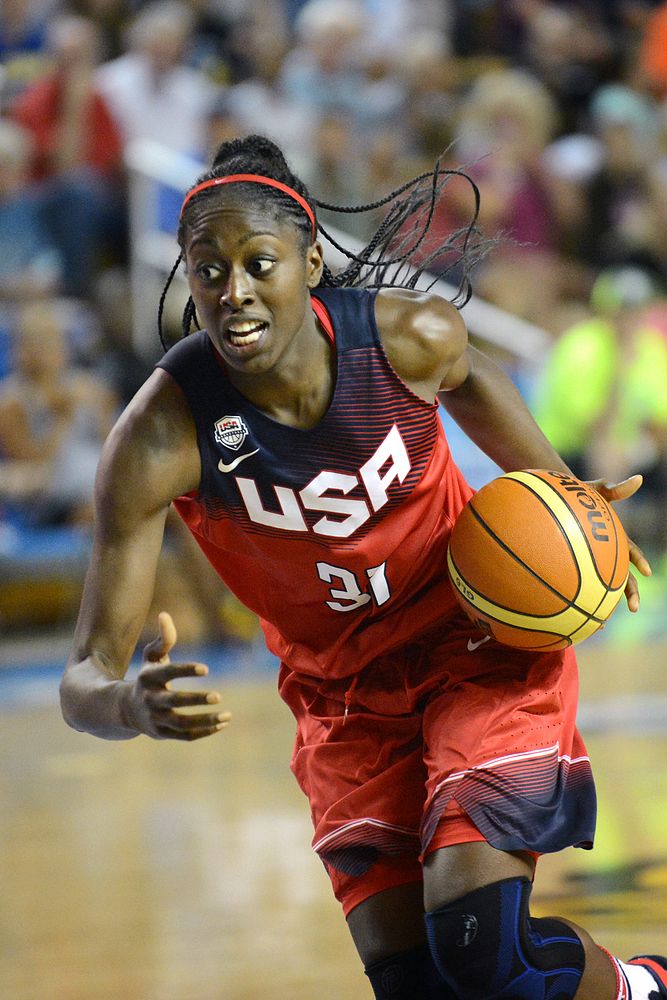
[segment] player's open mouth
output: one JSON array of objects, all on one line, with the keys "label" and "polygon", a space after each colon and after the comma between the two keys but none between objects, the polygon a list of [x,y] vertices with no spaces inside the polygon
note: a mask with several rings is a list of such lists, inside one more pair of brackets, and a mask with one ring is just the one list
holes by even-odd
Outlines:
[{"label": "player's open mouth", "polygon": [[259,340],[262,333],[267,327],[267,323],[252,321],[244,321],[227,327],[227,334],[232,344],[237,347],[246,347],[255,343]]}]

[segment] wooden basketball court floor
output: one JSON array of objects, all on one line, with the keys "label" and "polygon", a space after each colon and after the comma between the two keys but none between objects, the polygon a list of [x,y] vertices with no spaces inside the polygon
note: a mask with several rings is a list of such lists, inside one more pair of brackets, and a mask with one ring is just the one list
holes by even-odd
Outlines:
[{"label": "wooden basketball court floor", "polygon": [[[112,744],[70,731],[61,720],[56,699],[57,671],[37,675],[30,671],[0,671],[0,886],[0,996],[9,1000],[228,1000],[367,1000],[372,997],[323,869],[310,848],[311,829],[307,807],[288,770],[293,724],[265,671],[215,677],[235,718],[226,732],[192,745],[142,739]],[[584,924],[601,942],[624,958],[641,950],[667,953],[667,640],[647,645],[588,642],[581,649],[582,706],[580,719],[596,772],[600,802],[598,836],[594,852],[570,851],[541,860],[534,898],[539,914],[558,913]]]}]

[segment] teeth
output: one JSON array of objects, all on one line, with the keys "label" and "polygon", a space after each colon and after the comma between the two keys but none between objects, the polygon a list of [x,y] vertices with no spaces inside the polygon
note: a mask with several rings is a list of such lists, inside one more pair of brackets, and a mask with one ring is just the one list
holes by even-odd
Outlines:
[{"label": "teeth", "polygon": [[228,327],[227,332],[231,342],[235,346],[243,347],[248,346],[254,343],[259,339],[262,332],[266,327],[266,323],[254,321],[240,321],[233,327]]},{"label": "teeth", "polygon": [[237,324],[236,326],[228,328],[230,334],[240,335],[242,336],[251,332],[260,330],[263,324],[251,321],[244,321]]},{"label": "teeth", "polygon": [[234,332],[230,331],[229,330],[231,343],[236,346],[246,346],[254,343],[260,338],[261,328],[245,336],[241,336]]}]

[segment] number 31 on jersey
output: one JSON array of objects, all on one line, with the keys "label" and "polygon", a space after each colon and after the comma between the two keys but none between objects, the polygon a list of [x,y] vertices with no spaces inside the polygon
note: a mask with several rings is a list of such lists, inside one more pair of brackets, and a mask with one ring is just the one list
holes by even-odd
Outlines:
[{"label": "number 31 on jersey", "polygon": [[355,610],[374,600],[377,607],[381,606],[389,600],[391,595],[386,575],[386,562],[374,567],[368,568],[365,572],[368,584],[368,591],[362,590],[356,575],[348,569],[332,565],[325,562],[317,562],[317,569],[320,579],[326,583],[332,584],[336,581],[340,581],[341,587],[332,586],[329,591],[332,599],[325,602],[332,609],[339,612],[346,612]]}]

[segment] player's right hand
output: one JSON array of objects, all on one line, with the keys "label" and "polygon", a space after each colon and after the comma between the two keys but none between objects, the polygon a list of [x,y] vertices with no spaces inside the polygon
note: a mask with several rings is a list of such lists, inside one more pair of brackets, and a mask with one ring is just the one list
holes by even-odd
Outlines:
[{"label": "player's right hand", "polygon": [[232,713],[204,708],[197,712],[181,711],[199,706],[217,705],[221,700],[220,692],[203,690],[173,690],[171,683],[174,679],[192,676],[200,677],[208,674],[208,668],[205,664],[196,662],[182,663],[171,663],[169,654],[176,642],[177,635],[173,620],[167,612],[161,612],[158,618],[159,635],[143,649],[143,664],[132,687],[129,706],[132,724],[141,732],[155,739],[173,739],[191,741],[215,734],[228,725]]}]

